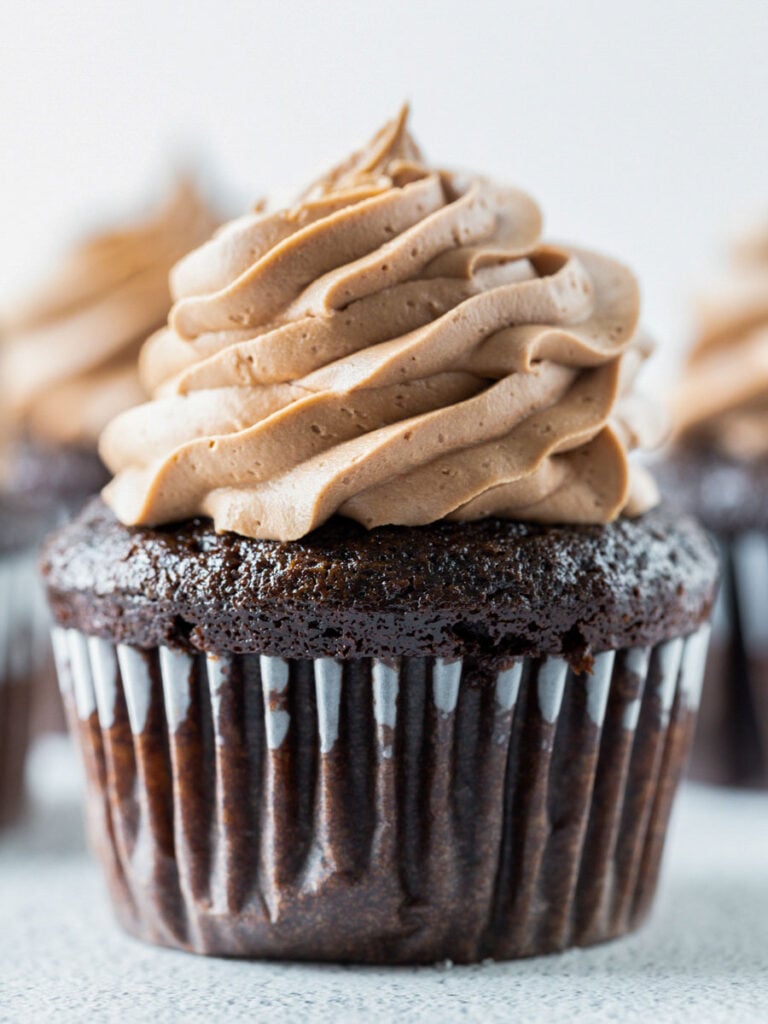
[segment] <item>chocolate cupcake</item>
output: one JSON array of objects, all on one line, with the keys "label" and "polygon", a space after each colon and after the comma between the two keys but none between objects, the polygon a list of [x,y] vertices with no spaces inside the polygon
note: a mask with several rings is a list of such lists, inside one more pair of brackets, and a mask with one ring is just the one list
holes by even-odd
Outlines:
[{"label": "chocolate cupcake", "polygon": [[0,829],[14,821],[22,808],[24,793],[24,764],[29,738],[32,701],[36,681],[42,669],[41,656],[47,645],[47,615],[41,606],[41,595],[35,582],[36,541],[39,537],[41,526],[39,510],[17,501],[13,502],[0,496]]},{"label": "chocolate cupcake", "polygon": [[740,786],[768,787],[768,359],[768,239],[768,232],[735,247],[729,279],[709,292],[699,305],[697,339],[674,397],[677,430],[674,445],[658,474],[674,503],[697,516],[719,539],[723,565],[723,584],[718,601],[691,770],[701,780]]},{"label": "chocolate cupcake", "polygon": [[[138,350],[148,334],[164,322],[171,304],[168,282],[168,271],[181,256],[210,236],[217,222],[189,181],[180,181],[163,205],[133,226],[96,236],[80,244],[61,261],[57,275],[21,305],[4,313],[0,354],[0,489],[10,500],[34,505],[47,521],[47,530],[68,517],[99,491],[109,478],[96,450],[99,434],[111,417],[145,398],[137,374]],[[40,730],[64,726],[50,657],[49,686],[42,691],[35,717]]]},{"label": "chocolate cupcake", "polygon": [[15,308],[4,311],[0,359],[4,437],[3,486],[7,493],[30,496],[41,506],[50,506],[53,515],[76,510],[109,479],[97,451],[98,436],[111,417],[144,399],[136,368],[138,352],[147,335],[165,322],[171,303],[167,275],[175,262],[210,236],[217,222],[189,181],[180,181],[163,205],[135,225],[92,237],[73,249],[61,260],[58,271],[41,289]]},{"label": "chocolate cupcake", "polygon": [[715,552],[700,528],[661,509],[651,480],[627,460],[628,449],[650,439],[652,419],[632,385],[649,346],[638,330],[639,294],[630,271],[603,256],[541,244],[537,205],[517,190],[428,168],[400,116],[287,210],[237,220],[174,268],[171,320],[144,348],[140,367],[153,400],[115,419],[102,436],[102,454],[115,475],[103,496],[49,541],[43,557],[62,688],[87,769],[89,827],[121,922],[146,940],[207,954],[396,963],[528,956],[619,936],[640,922],[653,896],[670,806],[691,734],[716,572]]}]

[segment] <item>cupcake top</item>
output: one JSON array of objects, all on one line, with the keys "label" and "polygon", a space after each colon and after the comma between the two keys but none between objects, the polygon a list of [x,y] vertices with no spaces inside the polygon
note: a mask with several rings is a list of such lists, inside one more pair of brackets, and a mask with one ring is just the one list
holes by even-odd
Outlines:
[{"label": "cupcake top", "polygon": [[648,646],[694,632],[708,617],[714,593],[718,558],[707,535],[689,518],[662,504],[637,520],[622,516],[610,525],[549,525],[492,519],[463,523],[442,521],[419,527],[384,526],[370,533],[350,519],[335,517],[305,538],[288,543],[248,539],[231,532],[216,534],[209,520],[196,519],[173,527],[125,529],[97,498],[47,540],[40,562],[55,619],[62,626],[147,650],[160,645],[192,652],[264,654],[287,658],[347,657],[426,657],[498,659],[499,668],[517,657],[564,656],[578,672],[591,671],[593,655],[603,651]]},{"label": "cupcake top", "polygon": [[138,350],[148,335],[164,322],[172,301],[168,285],[169,270],[180,257],[209,237],[217,222],[190,181],[180,180],[167,200],[146,218],[129,227],[99,235],[80,244],[61,261],[58,271],[35,295],[3,316],[0,350],[0,383],[4,434],[14,437],[25,436],[47,444],[86,447],[95,451],[100,432],[112,415],[144,399],[136,367]]},{"label": "cupcake top", "polygon": [[683,444],[710,449],[729,458],[748,460],[768,457],[768,232],[767,228],[742,240],[733,247],[729,270],[721,284],[707,293],[699,303],[696,340],[689,355],[685,374],[673,398],[676,430]]},{"label": "cupcake top", "polygon": [[624,266],[601,255],[542,242],[540,210],[528,195],[485,179],[430,168],[410,136],[404,111],[365,146],[309,188],[290,209],[255,213],[232,222],[176,266],[170,279],[175,300],[167,325],[148,341],[141,355],[141,375],[152,400],[115,418],[102,435],[100,453],[116,476],[103,495],[122,523],[153,525],[209,515],[217,530],[273,540],[297,540],[337,513],[369,527],[497,517],[543,522],[602,523],[646,510],[658,500],[654,484],[627,459],[629,449],[657,441],[659,420],[633,391],[634,377],[651,348],[638,329],[639,297],[635,278]]}]

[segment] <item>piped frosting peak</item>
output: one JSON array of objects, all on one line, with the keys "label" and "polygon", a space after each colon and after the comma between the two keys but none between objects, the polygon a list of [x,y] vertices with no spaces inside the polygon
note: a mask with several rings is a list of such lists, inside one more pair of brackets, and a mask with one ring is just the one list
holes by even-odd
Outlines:
[{"label": "piped frosting peak", "polygon": [[153,400],[117,417],[102,435],[101,453],[116,477],[104,492],[107,501],[126,524],[160,524],[199,515],[212,517],[218,530],[287,541],[305,535],[336,513],[371,527],[498,516],[548,522],[605,523],[623,512],[640,512],[657,501],[653,482],[628,462],[628,449],[655,442],[659,421],[633,392],[634,376],[651,349],[638,327],[639,297],[635,278],[623,265],[594,253],[542,243],[540,210],[531,198],[517,189],[429,167],[411,137],[404,112],[362,149],[311,186],[292,207],[272,213],[259,210],[229,224],[175,267],[171,278],[175,301],[167,326],[146,342],[140,372]]}]

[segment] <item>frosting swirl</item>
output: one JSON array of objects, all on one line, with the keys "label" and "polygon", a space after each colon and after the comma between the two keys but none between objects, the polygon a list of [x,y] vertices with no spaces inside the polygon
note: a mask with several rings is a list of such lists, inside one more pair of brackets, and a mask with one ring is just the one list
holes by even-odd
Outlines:
[{"label": "frosting swirl", "polygon": [[137,225],[96,236],[82,243],[62,261],[57,273],[36,295],[3,317],[3,337],[0,346],[0,376],[6,432],[25,434],[44,442],[95,449],[100,432],[113,415],[147,397],[140,387],[136,365],[139,348],[148,335],[165,321],[172,301],[168,284],[169,270],[180,257],[209,237],[217,222],[189,181],[181,180],[161,207]]},{"label": "frosting swirl", "polygon": [[734,246],[729,273],[721,284],[699,302],[696,340],[688,356],[686,372],[673,397],[676,429],[680,438],[687,442],[713,448],[730,457],[748,459],[768,456],[768,229],[742,240]]},{"label": "frosting swirl", "polygon": [[619,263],[591,253],[542,244],[540,210],[526,194],[488,181],[428,168],[406,128],[405,110],[366,146],[310,188],[291,209],[266,214],[260,210],[228,225],[174,268],[171,282],[176,300],[167,327],[150,338],[141,355],[142,377],[154,400],[119,416],[102,434],[101,454],[116,476],[103,494],[120,519],[128,524],[172,522],[200,514],[212,517],[216,527],[256,538],[299,539],[334,514],[352,517],[369,528],[386,523],[417,525],[444,519],[467,520],[493,516],[549,522],[598,523],[652,506],[657,496],[650,478],[628,466],[627,449],[654,440],[658,425],[631,389],[635,374],[650,347],[638,330],[639,296],[634,276]]}]

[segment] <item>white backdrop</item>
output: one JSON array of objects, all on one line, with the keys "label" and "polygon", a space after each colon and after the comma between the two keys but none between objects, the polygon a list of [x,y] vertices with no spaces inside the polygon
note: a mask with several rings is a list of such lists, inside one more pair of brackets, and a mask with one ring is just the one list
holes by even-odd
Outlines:
[{"label": "white backdrop", "polygon": [[768,4],[761,0],[474,0],[297,3],[290,0],[115,0],[3,0],[0,17],[0,298],[7,298],[83,228],[137,207],[154,193],[172,161],[191,152],[227,187],[237,210],[264,191],[283,193],[363,141],[409,97],[414,130],[427,154],[438,163],[477,168],[527,188],[542,202],[549,234],[613,252],[634,266],[642,280],[647,322],[661,344],[655,379],[664,382],[686,338],[689,298],[710,264],[717,262],[730,227],[753,211],[768,211]]}]

